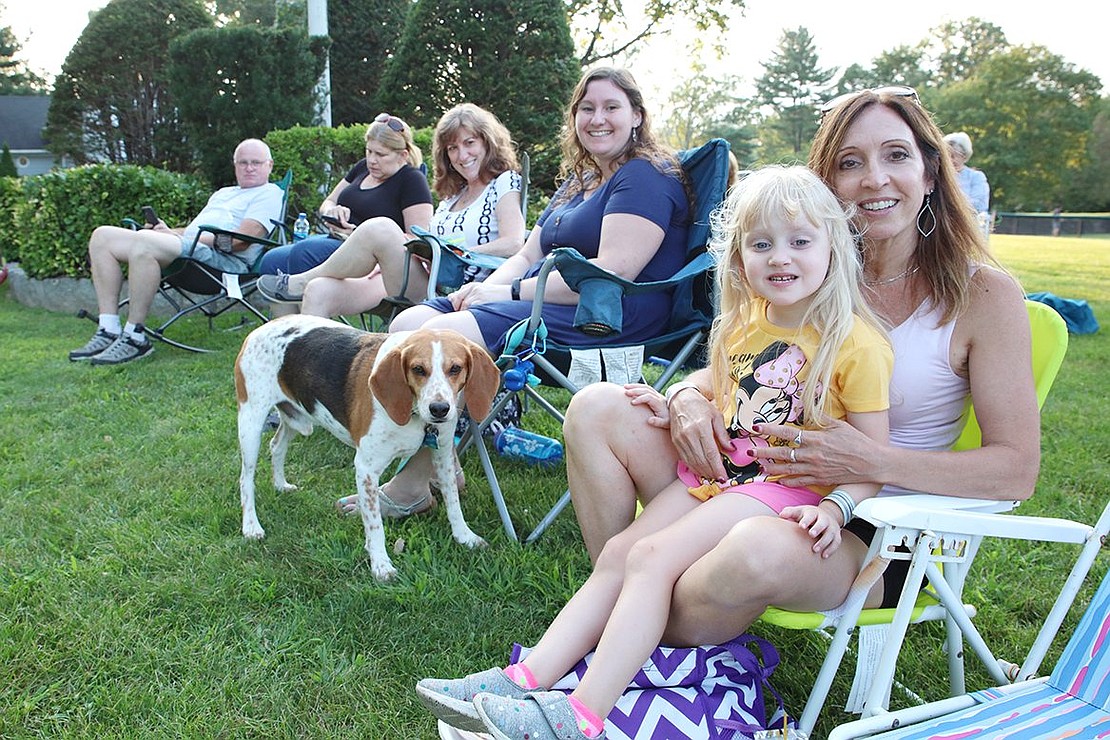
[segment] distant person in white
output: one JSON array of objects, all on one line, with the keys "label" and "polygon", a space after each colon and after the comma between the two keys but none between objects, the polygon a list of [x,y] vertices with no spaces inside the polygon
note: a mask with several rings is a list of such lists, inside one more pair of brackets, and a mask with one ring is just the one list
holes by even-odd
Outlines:
[{"label": "distant person in white", "polygon": [[990,188],[985,174],[980,170],[966,165],[973,153],[972,143],[968,133],[960,131],[946,135],[944,139],[956,170],[958,183],[977,214],[980,224],[988,235],[991,220],[989,212]]}]

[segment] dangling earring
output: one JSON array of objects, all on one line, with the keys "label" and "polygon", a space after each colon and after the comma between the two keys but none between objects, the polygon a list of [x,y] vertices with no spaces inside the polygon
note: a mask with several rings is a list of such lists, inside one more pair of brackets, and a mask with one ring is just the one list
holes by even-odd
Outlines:
[{"label": "dangling earring", "polygon": [[638,142],[638,127],[633,127],[631,131],[631,136],[633,143]]},{"label": "dangling earring", "polygon": [[[933,233],[937,225],[937,220],[934,212],[931,207],[931,193],[926,195],[924,204],[918,215],[917,222],[917,229],[922,236],[927,238]],[[922,224],[928,224],[927,228]]]}]

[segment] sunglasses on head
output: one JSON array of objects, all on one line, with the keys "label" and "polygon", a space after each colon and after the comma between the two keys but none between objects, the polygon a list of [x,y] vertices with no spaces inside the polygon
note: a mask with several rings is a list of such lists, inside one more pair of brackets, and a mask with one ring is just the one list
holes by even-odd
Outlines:
[{"label": "sunglasses on head", "polygon": [[837,96],[822,104],[819,110],[823,118],[823,116],[861,95],[870,93],[879,96],[885,95],[889,96],[910,98],[920,106],[920,100],[917,92],[913,87],[898,85],[891,85],[850,92]]},{"label": "sunglasses on head", "polygon": [[402,133],[406,127],[402,120],[387,113],[380,113],[373,121],[377,123],[385,123],[389,128],[395,132]]}]

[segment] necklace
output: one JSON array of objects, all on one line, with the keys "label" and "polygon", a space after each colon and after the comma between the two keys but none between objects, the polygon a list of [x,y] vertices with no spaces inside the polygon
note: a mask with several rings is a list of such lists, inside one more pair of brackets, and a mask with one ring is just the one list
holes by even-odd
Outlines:
[{"label": "necklace", "polygon": [[895,276],[888,278],[877,280],[863,280],[864,285],[871,287],[886,285],[897,282],[912,276],[918,271],[919,267],[916,265]]}]

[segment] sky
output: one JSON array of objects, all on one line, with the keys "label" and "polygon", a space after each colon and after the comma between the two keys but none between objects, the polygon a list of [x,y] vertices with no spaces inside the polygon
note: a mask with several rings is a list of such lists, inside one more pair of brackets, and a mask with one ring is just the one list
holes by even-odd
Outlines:
[{"label": "sky", "polygon": [[[904,44],[914,44],[926,37],[931,29],[947,21],[961,21],[974,16],[1001,27],[1011,44],[1040,44],[1072,64],[1095,74],[1110,88],[1110,59],[1106,38],[1106,10],[1096,11],[1088,0],[1051,0],[1036,4],[1011,0],[909,0],[898,3],[840,3],[827,0],[746,0],[747,11],[736,17],[725,39],[729,53],[724,61],[706,61],[710,71],[722,70],[742,77],[747,86],[763,72],[760,62],[769,60],[778,46],[784,29],[807,28],[815,42],[820,66],[843,68],[852,63],[868,64],[878,54]],[[89,11],[103,7],[108,0],[1,0],[0,27],[9,26],[22,46],[19,58],[52,81],[87,23]],[[667,81],[687,76],[688,63],[684,56],[693,33],[680,30],[627,63],[644,88],[667,91]],[[744,89],[738,93],[749,96],[753,90]]]}]

